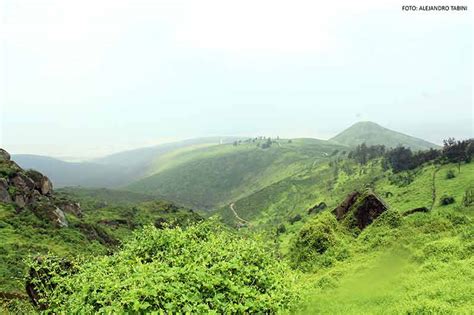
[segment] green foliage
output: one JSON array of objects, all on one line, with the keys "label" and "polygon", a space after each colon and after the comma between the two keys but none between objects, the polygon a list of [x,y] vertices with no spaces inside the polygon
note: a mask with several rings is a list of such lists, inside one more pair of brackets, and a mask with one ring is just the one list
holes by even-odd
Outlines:
[{"label": "green foliage", "polygon": [[[180,154],[172,159],[162,161],[166,166],[157,166],[150,176],[130,184],[127,188],[135,192],[152,194],[164,197],[189,207],[203,209],[213,209],[221,207],[227,207],[231,203],[291,176],[314,164],[327,159],[330,152],[343,147],[324,141],[309,139],[294,139],[291,144],[280,141],[264,149],[256,147],[254,143],[242,143],[236,146],[230,144],[201,148]],[[270,139],[265,139],[263,144],[272,143]]]},{"label": "green foliage", "polygon": [[448,179],[452,179],[456,177],[456,176],[453,170],[451,170],[451,169],[447,171],[445,178]]},{"label": "green foliage", "polygon": [[48,291],[47,301],[52,312],[88,313],[93,312],[108,313],[150,312],[159,310],[169,313],[183,312],[188,313],[272,313],[289,308],[296,300],[297,296],[293,288],[292,273],[285,265],[277,261],[268,248],[258,239],[240,237],[219,226],[215,220],[211,220],[184,230],[180,228],[158,230],[151,226],[145,227],[143,231],[137,232],[131,240],[123,245],[123,249],[112,256],[101,257],[79,265],[77,273],[69,275],[55,275],[50,279],[56,285]]},{"label": "green foliage", "polygon": [[455,202],[455,201],[454,197],[446,195],[443,195],[440,199],[440,205],[443,206],[451,204]]},{"label": "green foliage", "polygon": [[305,270],[315,266],[331,266],[335,261],[345,259],[348,254],[345,245],[344,236],[334,215],[326,211],[310,219],[300,230],[293,240],[289,252],[291,263],[294,268],[299,268]]}]

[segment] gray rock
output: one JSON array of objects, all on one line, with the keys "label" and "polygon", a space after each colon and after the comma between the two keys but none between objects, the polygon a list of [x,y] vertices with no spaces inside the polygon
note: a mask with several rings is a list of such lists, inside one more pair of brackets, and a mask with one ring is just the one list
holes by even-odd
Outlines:
[{"label": "gray rock", "polygon": [[0,202],[4,202],[9,203],[12,201],[8,190],[8,183],[4,178],[0,178]]},{"label": "gray rock", "polygon": [[33,180],[32,180],[28,177],[20,173],[14,177],[10,180],[12,185],[16,187],[18,189],[24,192],[31,192],[35,189],[35,184]]},{"label": "gray rock", "polygon": [[63,211],[61,209],[57,208],[55,208],[53,212],[54,218],[54,223],[60,227],[68,227],[68,222]]},{"label": "gray rock", "polygon": [[82,217],[82,210],[80,206],[80,203],[74,202],[65,202],[59,205],[64,212],[73,214],[74,215],[78,217]]},{"label": "gray rock", "polygon": [[41,184],[41,193],[44,195],[51,195],[51,194],[53,191],[53,187],[52,183],[47,176],[43,176]]},{"label": "gray rock", "polygon": [[15,202],[20,208],[24,208],[26,206],[26,202],[25,198],[21,195],[16,195],[15,198]]}]

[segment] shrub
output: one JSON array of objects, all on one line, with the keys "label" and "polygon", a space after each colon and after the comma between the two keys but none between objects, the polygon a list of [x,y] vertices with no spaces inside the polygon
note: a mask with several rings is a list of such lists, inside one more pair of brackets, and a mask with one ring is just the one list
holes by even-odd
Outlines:
[{"label": "shrub", "polygon": [[293,266],[303,269],[307,269],[316,264],[324,266],[331,265],[333,261],[344,259],[347,255],[346,247],[344,245],[343,236],[335,216],[328,212],[324,212],[314,217],[303,226],[292,242],[290,249],[291,262]]},{"label": "shrub", "polygon": [[443,206],[451,204],[453,204],[455,201],[454,197],[445,195],[440,198],[440,205]]},{"label": "shrub", "polygon": [[450,169],[449,171],[448,169],[448,171],[445,178],[448,179],[452,179],[456,177],[454,171]]},{"label": "shrub", "polygon": [[292,224],[293,224],[298,221],[301,221],[302,219],[301,215],[299,214],[296,215],[288,219],[288,221]]},{"label": "shrub", "polygon": [[122,250],[111,256],[101,257],[78,266],[78,272],[69,276],[57,276],[52,279],[57,285],[49,292],[47,302],[52,313],[148,313],[154,311],[169,313],[273,313],[291,306],[297,296],[294,291],[291,270],[275,258],[270,250],[259,240],[241,237],[218,225],[215,220],[210,220],[183,230],[179,228],[167,228],[159,230],[152,226],[145,227],[142,231],[135,232],[133,238],[123,246]]},{"label": "shrub", "polygon": [[279,225],[277,229],[277,233],[276,231],[277,235],[278,235],[282,234],[286,232],[286,227],[283,223]]}]

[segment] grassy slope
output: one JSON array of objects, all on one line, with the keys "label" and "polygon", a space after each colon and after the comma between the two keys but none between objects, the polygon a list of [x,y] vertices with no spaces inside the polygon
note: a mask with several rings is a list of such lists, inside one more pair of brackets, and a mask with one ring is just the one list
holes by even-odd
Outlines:
[{"label": "grassy slope", "polygon": [[[383,196],[388,205],[402,211],[424,206],[430,208],[432,201],[432,190],[434,166],[428,165],[415,171],[401,173],[401,177],[412,176],[414,180],[408,185],[400,187],[394,183],[390,183],[391,172],[384,172],[378,162],[361,167],[350,161],[344,160],[335,165],[330,166],[326,163],[319,164],[305,169],[293,176],[286,178],[255,193],[236,201],[234,208],[242,218],[252,221],[256,226],[274,226],[279,223],[286,223],[289,218],[299,214],[304,218],[307,214],[307,209],[323,201],[332,209],[351,191],[371,186],[378,193]],[[435,181],[436,193],[435,208],[439,207],[439,198],[444,194],[454,196],[457,204],[461,203],[464,192],[471,184],[474,173],[474,163],[463,165],[459,174],[455,165],[443,165],[436,174]],[[235,217],[227,205],[217,211],[227,223],[236,223]],[[454,179],[446,179],[447,170],[454,170],[456,175]],[[392,193],[386,197],[387,192]],[[449,204],[448,208],[454,207]]]},{"label": "grassy slope", "polygon": [[160,164],[159,173],[136,182],[127,187],[133,191],[161,195],[176,202],[192,207],[210,209],[230,203],[290,176],[322,160],[335,149],[343,149],[343,147],[323,141],[311,139],[298,139],[289,144],[285,139],[267,149],[258,148],[255,143],[243,143],[237,146],[229,145],[221,145],[182,152],[178,157],[173,155]]},{"label": "grassy slope", "polygon": [[[472,298],[474,291],[472,284],[474,277],[472,266],[474,262],[474,214],[474,206],[465,207],[461,202],[465,191],[474,189],[474,163],[462,165],[460,174],[456,171],[456,178],[446,179],[446,173],[451,169],[456,170],[456,165],[445,165],[437,172],[435,180],[436,190],[436,199],[431,213],[419,213],[403,218],[399,226],[391,227],[382,224],[370,226],[358,237],[346,242],[348,257],[325,266],[320,265],[310,272],[302,273],[300,280],[301,290],[306,296],[305,305],[301,313],[336,314],[382,314],[419,313],[470,314],[474,306]],[[372,185],[380,194],[389,191],[394,195],[385,199],[391,209],[402,212],[415,207],[430,206],[431,202],[434,165],[428,165],[415,172],[414,179],[408,186],[400,187],[391,183],[386,176],[377,178]],[[304,215],[303,220],[290,227],[286,233],[279,236],[279,241],[283,254],[288,256],[288,249],[298,230],[314,216]],[[439,199],[444,194],[455,197],[455,204],[440,206]],[[347,177],[341,175],[335,189],[340,189],[348,184]],[[358,181],[367,181],[362,175]]]}]

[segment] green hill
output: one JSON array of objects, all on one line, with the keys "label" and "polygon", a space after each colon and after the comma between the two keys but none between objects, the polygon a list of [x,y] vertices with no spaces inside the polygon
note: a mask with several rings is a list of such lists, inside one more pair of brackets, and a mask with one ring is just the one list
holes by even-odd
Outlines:
[{"label": "green hill", "polygon": [[[474,176],[474,163],[462,164],[460,173],[456,170],[457,166],[453,164],[437,165],[428,164],[416,169],[395,174],[390,170],[383,170],[382,160],[374,160],[367,165],[361,166],[351,160],[335,156],[329,161],[304,169],[297,173],[238,200],[234,200],[233,207],[240,217],[259,227],[273,227],[283,223],[292,226],[291,219],[299,215],[303,223],[308,216],[308,209],[323,202],[332,210],[346,195],[355,190],[363,190],[369,187],[379,194],[383,196],[388,205],[401,211],[405,211],[418,207],[425,207],[430,208],[433,203],[435,209],[440,208],[449,208],[462,202],[464,194],[474,187],[472,180]],[[240,220],[235,215],[228,205],[224,205],[217,211],[225,221],[233,225],[239,224]],[[446,206],[440,206],[440,198],[445,195],[452,196],[456,202],[452,205]],[[455,174],[455,178],[451,180],[447,179],[447,172]],[[433,200],[433,186],[437,190]],[[294,224],[299,227],[300,222]]]},{"label": "green hill", "polygon": [[82,162],[71,162],[45,156],[25,154],[17,154],[13,155],[13,159],[22,167],[26,169],[35,169],[45,174],[52,179],[57,187],[74,186],[79,186],[97,188],[105,187],[108,188],[115,188],[127,185],[133,181],[148,175],[154,161],[164,155],[184,149],[189,150],[195,148],[223,144],[238,140],[236,137],[210,137],[206,138],[199,138],[163,144],[155,146],[120,152],[103,157]]},{"label": "green hill", "polygon": [[183,225],[201,220],[201,216],[195,212],[151,196],[125,191],[98,189],[69,188],[56,191],[47,177],[36,171],[25,171],[16,164],[4,150],[0,149],[0,277],[0,303],[4,296],[25,298],[24,279],[27,269],[25,261],[28,257],[52,253],[66,257],[81,255],[88,257],[112,252],[117,249],[121,241],[129,237],[132,231],[151,224],[161,228],[164,224]]},{"label": "green hill", "polygon": [[129,190],[150,194],[156,194],[184,205],[195,208],[212,209],[234,201],[264,188],[325,160],[336,150],[345,150],[343,146],[315,139],[274,140],[269,148],[261,148],[270,140],[258,139],[243,141],[237,145],[222,145],[181,152],[166,158],[157,160],[156,173],[127,186]]},{"label": "green hill", "polygon": [[401,145],[411,148],[413,150],[425,150],[431,148],[436,148],[439,146],[424,140],[385,128],[375,123],[366,121],[368,122],[358,122],[332,138],[330,140],[343,145],[354,146],[364,143],[368,145],[384,145],[387,147],[395,147]]},{"label": "green hill", "polygon": [[[472,308],[473,252],[474,162],[448,163],[442,156],[410,170],[395,173],[377,156],[362,165],[348,157],[343,147],[329,142],[305,139],[293,140],[276,140],[262,150],[262,145],[269,142],[262,139],[238,144],[196,148],[162,158],[158,175],[169,172],[176,175],[176,186],[190,181],[207,189],[186,186],[197,198],[209,192],[216,195],[228,189],[211,185],[213,180],[222,185],[225,176],[237,176],[239,181],[229,183],[230,187],[240,187],[217,212],[228,223],[242,228],[232,229],[212,218],[188,227],[201,219],[196,213],[163,201],[150,200],[151,196],[143,193],[146,187],[137,187],[138,192],[76,188],[62,189],[54,193],[57,199],[74,198],[83,206],[82,215],[65,214],[70,226],[61,229],[27,208],[17,212],[13,203],[0,203],[0,236],[3,241],[0,253],[0,276],[8,280],[0,285],[0,312],[33,313],[34,309],[22,298],[27,265],[18,262],[29,254],[35,255],[50,252],[39,265],[29,264],[41,272],[52,272],[43,277],[45,302],[52,312],[82,311],[143,312],[162,310],[174,311],[185,309],[191,312],[248,312],[358,314],[401,313],[406,314],[469,313]],[[373,196],[387,209],[362,228],[355,226],[351,216],[358,212],[353,209],[348,218],[341,220],[331,213],[355,189],[363,196]],[[16,184],[14,164],[9,162],[1,167],[2,183]],[[58,267],[57,261],[72,261],[72,272]],[[358,200],[353,205],[372,214],[374,203],[365,209]],[[257,169],[249,168],[243,161],[259,161]],[[196,179],[184,177],[201,171]],[[6,189],[9,195],[17,194],[18,190]],[[420,212],[411,213],[413,208],[423,208]],[[117,249],[116,240],[125,242]],[[249,194],[248,186],[257,183]],[[175,228],[177,224],[188,228]]]}]

